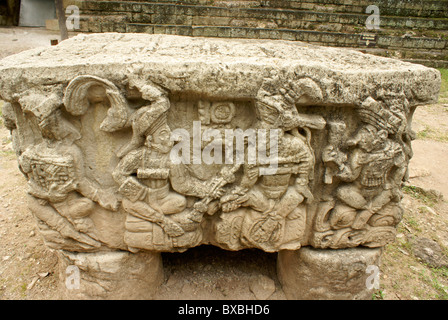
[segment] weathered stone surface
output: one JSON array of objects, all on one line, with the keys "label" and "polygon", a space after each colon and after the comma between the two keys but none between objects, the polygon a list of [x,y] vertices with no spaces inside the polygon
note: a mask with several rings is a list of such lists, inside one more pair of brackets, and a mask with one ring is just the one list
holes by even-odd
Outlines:
[{"label": "weathered stone surface", "polygon": [[[419,102],[427,103],[435,99],[438,92],[437,82],[439,77],[437,71],[416,65],[341,49],[314,46],[296,42],[191,38],[178,36],[134,34],[106,34],[80,35],[63,42],[59,46],[43,49],[34,49],[2,60],[2,79],[14,81],[2,88],[2,96],[7,100],[15,93],[27,90],[27,78],[37,84],[52,84],[65,83],[79,75],[92,75],[125,84],[129,75],[139,78],[147,78],[169,89],[173,92],[186,91],[198,92],[216,97],[254,98],[265,78],[272,77],[271,72],[277,72],[279,77],[307,77],[312,77],[319,81],[324,98],[324,104],[351,103],[359,103],[377,90],[377,86],[386,87],[392,92],[398,92],[405,89],[410,92],[403,92],[412,104]],[[219,76],[215,76],[216,69],[220,71]],[[194,81],[185,81],[186,77]]]},{"label": "weathered stone surface", "polygon": [[[357,248],[333,250],[314,249],[306,247],[296,251],[283,251],[279,252],[278,263],[278,274],[285,293],[288,299],[307,300],[323,299],[324,300],[349,300],[353,299],[358,300],[371,299],[373,293],[375,288],[375,281],[379,281],[379,270],[381,249]],[[367,267],[373,266],[372,270]]]},{"label": "weathered stone surface", "polygon": [[159,253],[140,253],[134,254],[122,251],[110,252],[80,253],[63,251],[59,251],[59,267],[60,271],[59,275],[61,282],[61,298],[66,299],[95,299],[122,300],[151,299],[160,285],[163,281],[163,274],[162,261]]},{"label": "weathered stone surface", "polygon": [[54,47],[27,51],[0,61],[0,95],[5,102],[3,113],[7,127],[11,130],[20,168],[29,182],[29,207],[48,246],[58,250],[96,255],[106,251],[143,252],[180,252],[202,244],[211,244],[230,250],[256,248],[269,252],[298,249],[308,246],[324,249],[341,249],[361,246],[376,248],[393,241],[403,211],[400,204],[402,181],[406,179],[413,135],[410,124],[415,106],[436,101],[441,77],[437,70],[351,51],[311,46],[298,42],[259,40],[227,40],[173,36],[104,33],[74,37]]},{"label": "weathered stone surface", "polygon": [[252,293],[253,293],[258,300],[265,300],[269,298],[275,291],[276,289],[274,280],[268,277],[263,275],[259,275],[252,280],[250,284],[250,289]]}]

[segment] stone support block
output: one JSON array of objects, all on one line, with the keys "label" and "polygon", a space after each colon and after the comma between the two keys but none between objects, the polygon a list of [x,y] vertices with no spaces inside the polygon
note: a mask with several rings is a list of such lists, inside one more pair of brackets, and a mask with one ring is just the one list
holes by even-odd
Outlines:
[{"label": "stone support block", "polygon": [[96,299],[119,300],[152,299],[154,295],[164,278],[163,273],[162,261],[160,253],[132,253],[125,251],[110,251],[90,253],[80,253],[64,251],[58,251],[59,266],[59,274],[62,299]]},{"label": "stone support block", "polygon": [[279,251],[278,256],[278,275],[284,291],[287,298],[297,300],[362,300],[371,299],[375,289],[379,289],[379,273],[381,249],[360,248],[340,249],[336,250],[330,249],[316,249],[308,247],[304,247],[296,251]]}]

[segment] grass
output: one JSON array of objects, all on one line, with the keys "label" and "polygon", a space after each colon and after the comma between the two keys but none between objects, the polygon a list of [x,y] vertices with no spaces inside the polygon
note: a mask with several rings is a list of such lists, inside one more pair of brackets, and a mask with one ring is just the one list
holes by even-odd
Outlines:
[{"label": "grass", "polygon": [[444,277],[444,278],[448,279],[448,267],[442,267],[440,268],[432,268],[433,273],[438,276],[440,277]]},{"label": "grass", "polygon": [[[426,128],[422,130],[417,133],[417,138],[420,139],[428,139],[441,142],[448,142],[448,132],[444,132],[439,130],[435,130],[427,126],[424,127]],[[440,101],[440,96],[439,99]]]},{"label": "grass", "polygon": [[[420,274],[420,278],[431,287],[434,289],[434,299],[441,300],[448,300],[448,287],[441,283],[440,282],[439,277],[441,277],[439,273],[436,268],[432,268],[428,270],[422,270]],[[426,273],[428,272],[429,274]]]},{"label": "grass", "polygon": [[375,292],[372,295],[372,300],[384,300],[385,296],[383,290],[379,290]]},{"label": "grass", "polygon": [[410,185],[406,185],[402,187],[403,192],[411,196],[412,197],[421,201],[425,204],[430,207],[433,207],[439,200],[439,196],[432,192],[416,186]]},{"label": "grass", "polygon": [[[385,251],[382,257],[382,271],[389,276],[382,279],[381,290],[375,291],[372,295],[372,300],[391,299],[397,299],[448,300],[448,267],[434,267],[419,259],[414,253],[414,248],[415,240],[420,237],[430,237],[426,226],[429,220],[438,219],[442,216],[429,213],[433,211],[431,207],[441,201],[440,197],[435,193],[420,188],[412,185],[405,185],[402,192],[408,195],[408,196],[418,200],[418,204],[405,211],[401,222],[398,227],[398,231],[400,235],[395,242],[390,244],[385,247]],[[443,252],[448,255],[448,248],[441,245]],[[431,239],[438,238],[437,236]]]},{"label": "grass", "polygon": [[414,229],[415,231],[420,232],[422,231],[417,220],[413,217],[409,217],[407,221],[408,225]]},{"label": "grass", "polygon": [[[406,240],[405,243],[395,243],[388,245],[386,249],[388,258],[389,267],[396,268],[395,264],[400,263],[402,271],[407,268],[408,272],[394,275],[394,279],[389,286],[396,291],[400,291],[400,287],[406,289],[400,298],[411,299],[414,297],[425,300],[429,299],[442,300],[448,300],[448,288],[447,284],[448,278],[448,267],[436,268],[432,267],[416,259],[412,252],[412,244]],[[381,289],[372,293],[372,300],[381,300],[386,299],[385,291],[388,290],[382,286]],[[400,246],[407,249],[409,254],[405,256],[402,251],[397,250]],[[410,234],[414,234],[413,230]]]},{"label": "grass", "polygon": [[[421,126],[421,127],[416,134],[416,138],[422,140],[429,140],[441,142],[448,143],[448,135],[447,124],[442,120],[440,120],[439,125],[435,126],[431,124],[426,123],[425,118],[421,118],[418,122]],[[442,112],[441,117],[445,118],[444,113],[448,113],[448,69],[439,68],[438,70],[441,74],[441,85],[437,104],[427,106],[429,111],[431,110],[438,113]],[[432,106],[435,109],[431,109]]]},{"label": "grass", "polygon": [[13,159],[17,156],[16,155],[15,151],[11,150],[7,150],[3,151],[0,151],[0,157],[3,157],[9,159]]},{"label": "grass", "polygon": [[439,103],[441,103],[448,102],[448,69],[439,68],[438,70],[440,71],[442,79],[441,83],[441,87],[439,97]]}]

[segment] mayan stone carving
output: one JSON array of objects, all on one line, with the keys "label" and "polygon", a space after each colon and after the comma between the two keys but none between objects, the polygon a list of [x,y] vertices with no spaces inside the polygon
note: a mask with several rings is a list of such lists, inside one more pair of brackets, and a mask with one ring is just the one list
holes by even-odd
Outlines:
[{"label": "mayan stone carving", "polygon": [[[20,169],[28,181],[29,206],[47,245],[60,253],[61,266],[77,265],[82,271],[81,287],[65,293],[72,298],[151,298],[163,278],[160,252],[181,252],[203,244],[211,244],[227,250],[254,248],[269,252],[279,252],[279,276],[289,298],[366,298],[368,290],[362,285],[366,270],[353,271],[357,280],[338,288],[334,294],[329,283],[342,281],[350,268],[378,262],[381,247],[393,241],[403,213],[400,203],[402,182],[406,180],[413,136],[411,121],[415,106],[435,102],[441,81],[438,71],[421,66],[345,50],[317,47],[289,41],[227,40],[160,35],[128,34],[94,34],[77,36],[51,48],[33,49],[0,61],[0,96],[6,101],[3,112],[5,123],[11,131]],[[322,276],[322,264],[337,271]],[[133,291],[128,296],[120,290]]]}]

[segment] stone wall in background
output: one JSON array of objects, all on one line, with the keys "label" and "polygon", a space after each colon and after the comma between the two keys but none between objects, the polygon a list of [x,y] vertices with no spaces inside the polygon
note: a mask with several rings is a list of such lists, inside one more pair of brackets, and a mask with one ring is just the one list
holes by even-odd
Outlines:
[{"label": "stone wall in background", "polygon": [[[74,2],[79,6],[81,13],[80,29],[84,32],[130,32],[215,37],[296,40],[319,45],[356,48],[378,55],[402,59],[435,67],[448,67],[448,1],[424,1],[412,0],[378,1],[356,0],[254,1],[173,0],[151,1],[101,1],[79,0]],[[380,30],[367,30],[366,21],[370,14],[365,11],[368,5],[377,5],[380,11]]]}]

